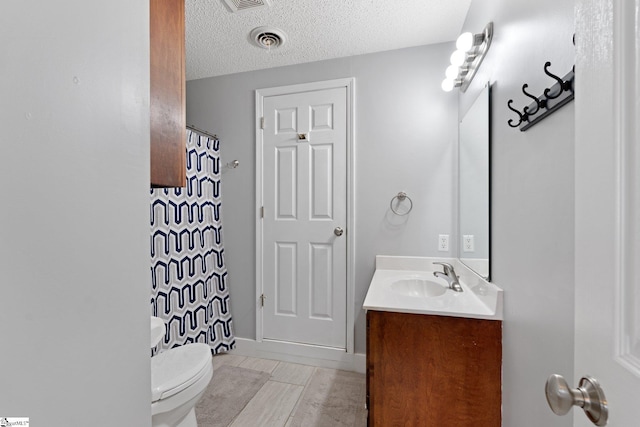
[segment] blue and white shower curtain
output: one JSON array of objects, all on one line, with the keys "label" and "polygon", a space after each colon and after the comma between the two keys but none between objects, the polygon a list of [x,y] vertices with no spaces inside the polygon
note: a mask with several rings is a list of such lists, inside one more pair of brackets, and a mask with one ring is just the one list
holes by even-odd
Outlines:
[{"label": "blue and white shower curtain", "polygon": [[193,342],[208,343],[215,353],[227,351],[235,346],[231,319],[220,215],[221,203],[221,183],[219,149],[219,140],[187,130],[187,183],[185,188],[151,189],[151,262],[152,284],[151,307],[152,314],[164,320],[167,332],[163,340],[154,351],[161,352],[167,349]]}]

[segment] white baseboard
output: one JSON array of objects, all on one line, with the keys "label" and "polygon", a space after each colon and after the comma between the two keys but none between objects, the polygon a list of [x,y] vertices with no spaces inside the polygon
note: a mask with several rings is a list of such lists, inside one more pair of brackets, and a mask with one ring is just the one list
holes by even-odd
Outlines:
[{"label": "white baseboard", "polygon": [[265,340],[261,342],[244,338],[236,338],[236,348],[229,352],[232,354],[290,362],[320,367],[352,371],[362,373],[366,373],[366,355],[359,353],[348,353],[344,350],[303,344]]}]

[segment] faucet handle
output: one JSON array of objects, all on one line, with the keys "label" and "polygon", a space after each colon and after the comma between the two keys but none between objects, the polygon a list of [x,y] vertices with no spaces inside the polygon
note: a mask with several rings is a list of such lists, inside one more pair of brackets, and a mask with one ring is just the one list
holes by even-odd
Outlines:
[{"label": "faucet handle", "polygon": [[433,262],[434,265],[442,265],[443,267],[443,273],[446,275],[450,275],[454,274],[455,275],[454,267],[449,263],[443,262]]}]

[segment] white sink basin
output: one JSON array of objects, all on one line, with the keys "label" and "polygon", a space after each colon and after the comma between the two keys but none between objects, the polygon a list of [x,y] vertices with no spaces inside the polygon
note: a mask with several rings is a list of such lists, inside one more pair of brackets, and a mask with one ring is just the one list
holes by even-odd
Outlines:
[{"label": "white sink basin", "polygon": [[404,278],[393,282],[390,286],[391,290],[402,295],[421,298],[428,297],[435,297],[443,295],[446,291],[446,289],[443,285],[421,278]]},{"label": "white sink basin", "polygon": [[151,348],[155,347],[162,339],[165,334],[165,325],[163,320],[157,317],[151,316],[150,322],[151,332]]},{"label": "white sink basin", "polygon": [[[364,310],[372,310],[419,314],[438,315],[481,319],[502,320],[503,312],[502,305],[502,290],[474,273],[457,260],[420,257],[396,257],[378,255],[376,259],[376,269],[363,304]],[[454,265],[463,292],[456,292],[449,289],[447,281],[433,276],[434,271],[440,271],[439,267],[432,263],[444,261]]]}]

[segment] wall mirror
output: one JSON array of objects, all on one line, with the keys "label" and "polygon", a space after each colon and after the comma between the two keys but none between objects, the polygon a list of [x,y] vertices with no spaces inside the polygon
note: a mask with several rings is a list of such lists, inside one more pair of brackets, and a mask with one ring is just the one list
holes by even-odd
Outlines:
[{"label": "wall mirror", "polygon": [[460,122],[459,129],[459,162],[458,166],[459,180],[459,233],[458,256],[461,262],[486,279],[490,280],[490,129],[490,86],[488,82]]}]

